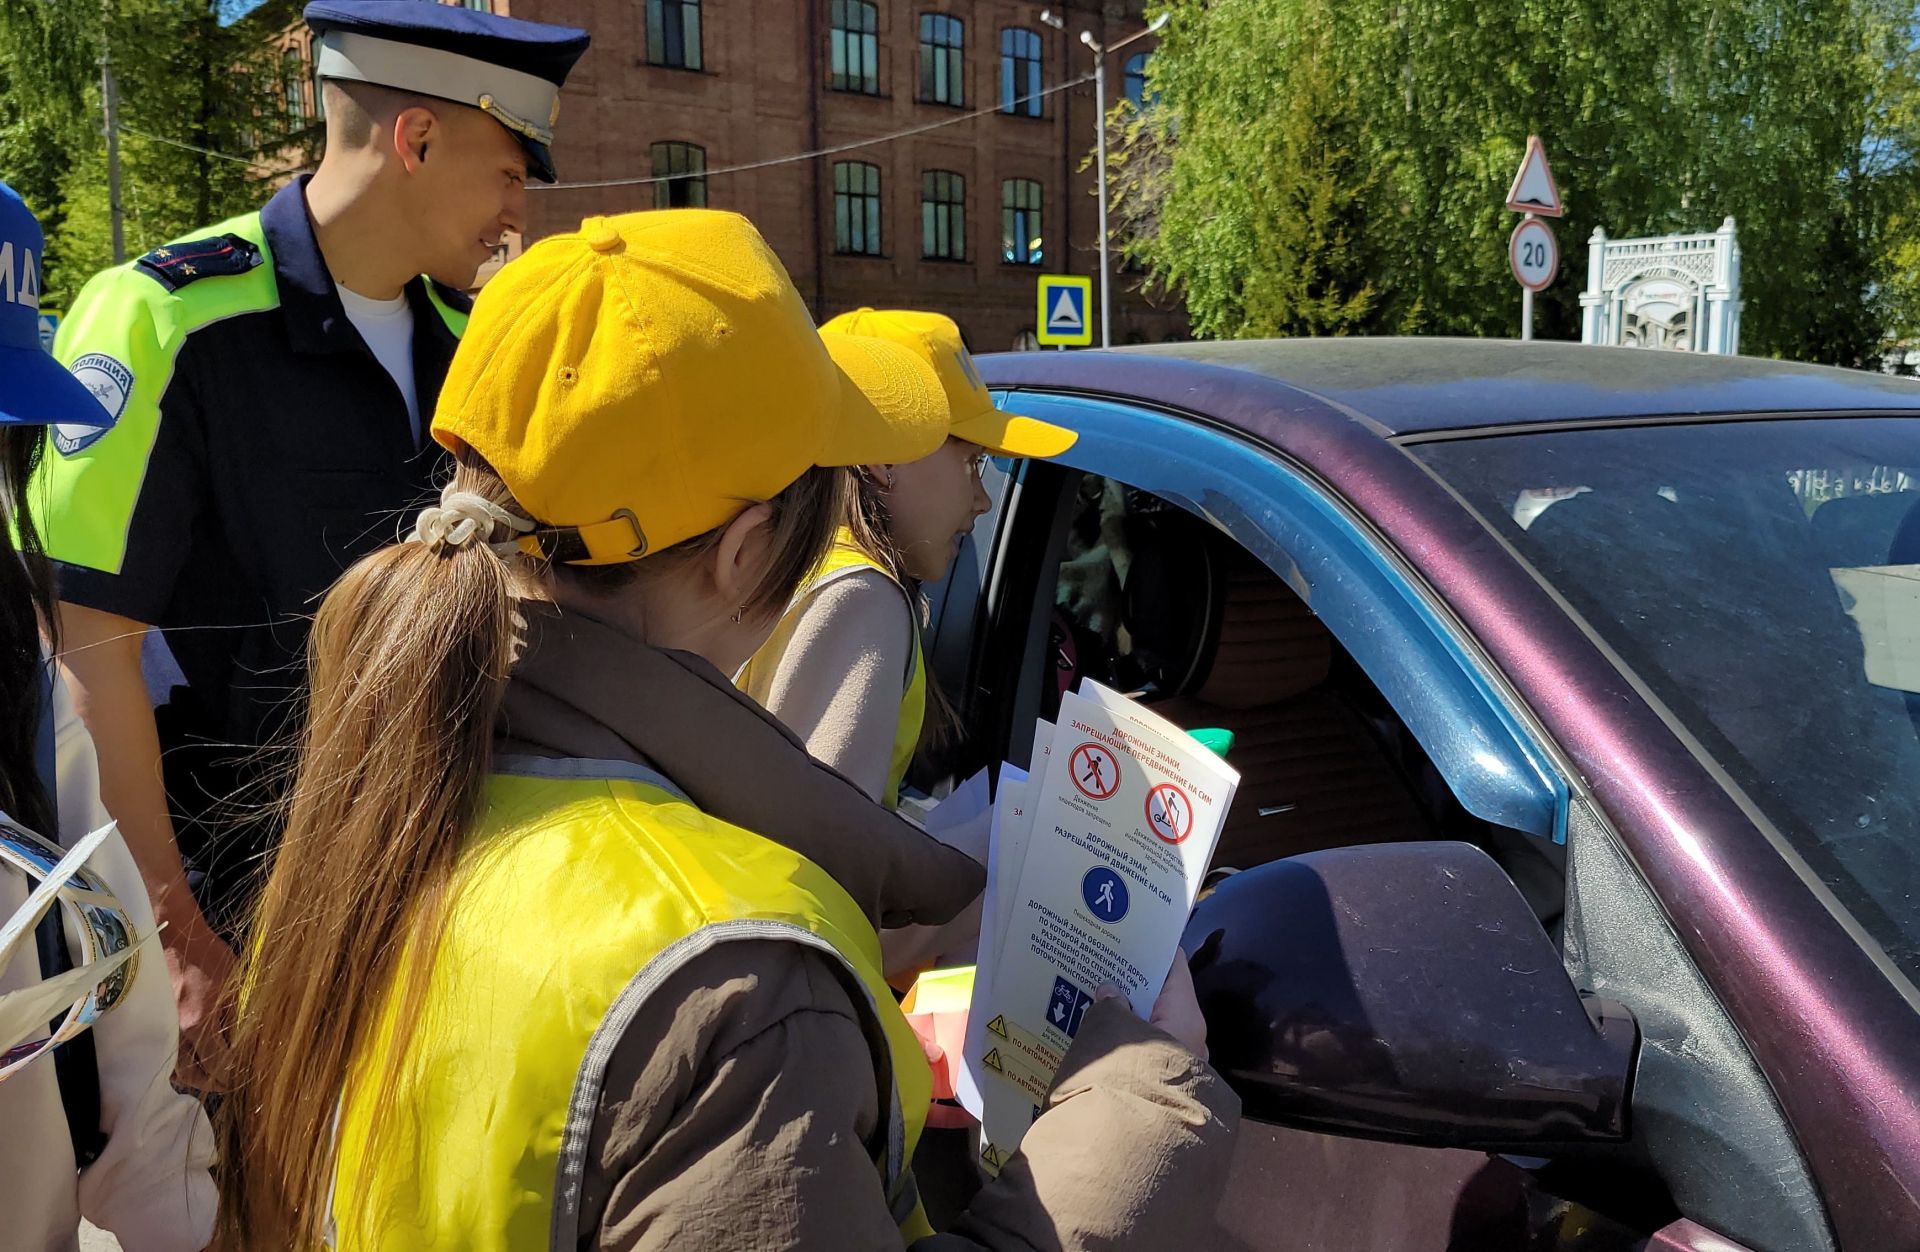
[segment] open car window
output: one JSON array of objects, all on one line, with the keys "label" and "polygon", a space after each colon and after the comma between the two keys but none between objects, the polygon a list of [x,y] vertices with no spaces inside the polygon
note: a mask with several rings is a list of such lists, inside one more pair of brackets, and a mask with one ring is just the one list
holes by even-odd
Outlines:
[{"label": "open car window", "polygon": [[1133,695],[1184,727],[1228,729],[1235,738],[1228,758],[1243,774],[1215,859],[1215,867],[1242,868],[1316,849],[1382,842],[1461,838],[1494,852],[1547,923],[1558,916],[1564,891],[1559,850],[1473,817],[1462,807],[1411,732],[1363,669],[1287,582],[1229,535],[1172,501],[1108,476],[1064,473],[1062,508],[1048,511],[1060,531],[1049,538],[1059,561],[1041,572],[1035,608],[1049,613],[1045,648],[1026,663],[1041,667],[1039,716],[1053,718],[1062,693],[1090,678]]}]

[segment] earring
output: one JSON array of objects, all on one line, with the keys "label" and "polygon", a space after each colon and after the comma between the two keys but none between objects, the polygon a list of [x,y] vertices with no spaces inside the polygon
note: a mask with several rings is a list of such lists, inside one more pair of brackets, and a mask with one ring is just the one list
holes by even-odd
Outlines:
[{"label": "earring", "polygon": [[730,620],[736,624],[742,622],[745,611],[745,606],[741,605],[730,616]]}]

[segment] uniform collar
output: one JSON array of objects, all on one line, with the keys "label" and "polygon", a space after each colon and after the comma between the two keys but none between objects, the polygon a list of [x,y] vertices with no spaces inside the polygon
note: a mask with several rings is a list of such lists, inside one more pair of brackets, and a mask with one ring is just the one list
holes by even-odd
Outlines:
[{"label": "uniform collar", "polygon": [[[273,262],[283,319],[293,348],[299,352],[315,354],[368,351],[348,318],[313,230],[304,192],[311,175],[301,175],[278,191],[260,211],[261,225]],[[450,359],[455,338],[445,327],[427,295],[424,278],[415,277],[404,289],[415,315],[416,345],[427,338],[431,357]],[[422,412],[430,412],[430,397],[421,394]],[[432,375],[436,394],[443,361],[440,370]]]},{"label": "uniform collar", "polygon": [[823,867],[877,925],[944,924],[980,894],[984,884],[984,868],[868,798],[856,785],[810,756],[796,737],[704,660],[687,653],[653,649],[617,627],[577,612],[526,605],[530,642],[511,676],[503,710],[503,751],[563,758],[630,761],[656,768],[672,779],[701,811],[775,841]]},{"label": "uniform collar", "polygon": [[361,345],[356,332],[352,329],[316,240],[306,206],[305,189],[311,175],[302,175],[279,190],[260,211],[262,229],[272,258],[282,314],[294,350],[307,353],[328,353],[358,350]]}]

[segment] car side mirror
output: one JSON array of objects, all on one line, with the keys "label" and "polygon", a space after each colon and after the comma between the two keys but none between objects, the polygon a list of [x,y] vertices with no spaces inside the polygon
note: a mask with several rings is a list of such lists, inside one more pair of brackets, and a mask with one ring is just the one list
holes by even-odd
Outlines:
[{"label": "car side mirror", "polygon": [[1463,842],[1366,845],[1305,854],[1232,875],[1197,906],[1185,936],[1213,1063],[1240,1095],[1247,1118],[1322,1132],[1435,1146],[1493,1150],[1622,1139],[1638,1037],[1636,1022],[1623,1007],[1584,996],[1573,987],[1555,947],[1506,873],[1482,851]]}]

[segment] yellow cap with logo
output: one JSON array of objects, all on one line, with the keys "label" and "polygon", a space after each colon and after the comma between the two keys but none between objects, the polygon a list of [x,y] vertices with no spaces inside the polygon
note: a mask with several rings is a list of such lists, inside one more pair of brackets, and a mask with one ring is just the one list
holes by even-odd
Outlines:
[{"label": "yellow cap with logo", "polygon": [[930,312],[863,308],[834,318],[821,327],[823,335],[837,333],[901,344],[932,367],[944,389],[951,412],[948,433],[998,454],[1043,459],[1064,452],[1076,442],[1078,433],[1043,421],[996,408],[955,323],[947,316]]},{"label": "yellow cap with logo", "polygon": [[540,528],[522,543],[555,561],[604,565],[634,560],[721,526],[751,504],[772,498],[812,467],[912,460],[936,451],[948,434],[948,402],[933,368],[904,347],[862,337],[818,333],[785,269],[752,225],[737,214],[704,210],[666,210],[587,219],[577,231],[542,239],[483,287],[438,399],[431,432],[450,451],[469,446],[493,467]]}]

